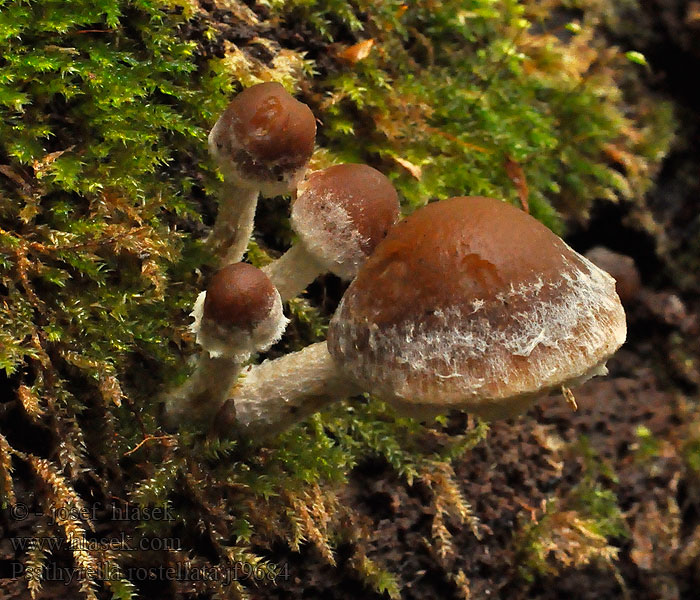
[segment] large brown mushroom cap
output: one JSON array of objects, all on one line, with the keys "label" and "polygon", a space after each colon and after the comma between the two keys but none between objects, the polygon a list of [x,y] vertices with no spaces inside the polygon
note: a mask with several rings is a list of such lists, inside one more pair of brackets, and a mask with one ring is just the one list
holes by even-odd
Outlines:
[{"label": "large brown mushroom cap", "polygon": [[299,186],[297,198],[292,207],[291,223],[305,247],[323,266],[342,278],[351,279],[399,217],[398,194],[388,178],[372,167],[362,164],[340,164],[312,173]]},{"label": "large brown mushroom cap", "polygon": [[590,377],[604,369],[604,363],[626,339],[625,313],[615,292],[615,280],[573,250],[538,221],[514,207],[494,199],[479,197],[463,197],[430,204],[396,225],[371,256],[345,294],[328,332],[329,351],[338,364],[366,389],[402,407],[443,409],[459,407],[489,418],[517,413],[543,392]]},{"label": "large brown mushroom cap", "polygon": [[316,127],[314,115],[308,106],[292,97],[280,83],[269,82],[255,85],[245,89],[234,98],[217,122],[209,137],[210,150],[222,169],[234,177],[244,186],[271,190],[268,195],[287,192],[296,182],[299,173],[311,157],[314,146]]}]

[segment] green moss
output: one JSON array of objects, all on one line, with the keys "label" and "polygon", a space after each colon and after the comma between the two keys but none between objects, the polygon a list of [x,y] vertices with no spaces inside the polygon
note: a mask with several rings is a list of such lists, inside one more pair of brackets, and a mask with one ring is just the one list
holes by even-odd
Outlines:
[{"label": "green moss", "polygon": [[610,467],[594,453],[586,438],[582,438],[571,450],[582,459],[583,470],[579,483],[564,496],[550,498],[539,518],[524,524],[514,537],[521,578],[532,584],[538,577],[557,575],[567,568],[578,568],[591,564],[616,571],[615,562],[619,551],[619,541],[628,538],[630,534],[616,495],[610,487],[617,480]]},{"label": "green moss", "polygon": [[[545,10],[535,3],[471,1],[455,0],[441,3],[439,11],[431,1],[409,3],[358,3],[368,22],[361,37],[375,42],[367,58],[354,62],[337,60],[338,69],[320,81],[326,97],[320,105],[324,142],[340,160],[381,162],[412,209],[429,199],[460,195],[492,195],[518,204],[520,189],[507,167],[509,161],[521,169],[532,214],[559,232],[563,231],[562,215],[585,217],[594,199],[640,199],[649,185],[658,160],[668,147],[672,125],[669,109],[639,97],[635,68],[624,54],[606,45],[596,32],[601,21],[613,18],[600,10],[583,12],[571,34],[548,23],[549,13],[559,7],[555,2]],[[354,26],[325,4],[314,3],[318,18],[338,20],[337,33]],[[310,3],[286,3],[274,6],[294,22],[300,4],[309,9]]]}]

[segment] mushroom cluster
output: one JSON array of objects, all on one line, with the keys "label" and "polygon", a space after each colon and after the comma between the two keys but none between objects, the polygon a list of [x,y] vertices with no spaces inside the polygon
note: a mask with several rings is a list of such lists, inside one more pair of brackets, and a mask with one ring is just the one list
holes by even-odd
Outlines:
[{"label": "mushroom cluster", "polygon": [[[196,340],[202,350],[193,374],[187,382],[168,396],[165,407],[166,425],[172,427],[184,421],[206,422],[225,400],[246,361],[256,352],[264,352],[282,336],[287,323],[281,303],[298,295],[321,273],[331,272],[346,280],[351,279],[399,217],[398,195],[388,178],[373,168],[363,164],[340,164],[306,175],[306,166],[314,146],[315,120],[309,107],[293,98],[279,83],[263,83],[246,89],[236,96],[215,124],[209,136],[210,152],[224,174],[226,192],[209,241],[224,266],[212,277],[207,290],[199,295],[192,313]],[[262,270],[242,262],[253,228],[258,195],[271,196],[296,191],[297,197],[292,208],[292,225],[299,238],[290,250]]]},{"label": "mushroom cluster", "polygon": [[[211,394],[205,411],[219,434],[267,435],[284,429],[330,402],[368,391],[395,407],[399,413],[424,419],[457,408],[491,420],[520,414],[540,396],[606,372],[605,363],[624,342],[626,335],[625,315],[612,278],[528,214],[504,202],[486,197],[461,197],[430,203],[398,223],[398,198],[387,178],[366,165],[340,165],[311,174],[299,185],[297,199],[292,208],[292,225],[300,239],[286,254],[260,272],[279,291],[273,303],[269,286],[252,320],[267,332],[259,341],[250,322],[227,317],[226,301],[204,300],[198,338],[211,357],[230,343],[249,352],[259,350],[282,333],[281,301],[298,295],[319,273],[330,271],[351,282],[330,324],[327,340],[251,368],[236,382],[236,367],[226,394]],[[232,351],[229,359],[240,365],[241,353]],[[227,325],[207,321],[210,313]],[[242,344],[239,331],[249,332]],[[189,402],[190,409],[202,402]]]}]

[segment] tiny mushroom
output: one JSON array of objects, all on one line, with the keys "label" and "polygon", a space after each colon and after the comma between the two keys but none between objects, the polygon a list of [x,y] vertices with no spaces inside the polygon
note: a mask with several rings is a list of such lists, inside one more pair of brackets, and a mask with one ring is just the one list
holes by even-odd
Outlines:
[{"label": "tiny mushroom", "polygon": [[312,173],[299,185],[297,197],[292,207],[291,224],[299,239],[283,256],[264,268],[284,300],[298,296],[318,275],[330,271],[345,281],[354,278],[361,266],[399,217],[398,195],[388,178],[372,167],[362,164],[340,164]]},{"label": "tiny mushroom", "polygon": [[258,195],[273,196],[287,193],[295,189],[305,172],[307,163],[313,152],[316,129],[315,118],[309,107],[293,98],[280,83],[269,82],[255,85],[244,90],[235,97],[215,124],[209,135],[209,151],[224,174],[227,197],[221,204],[210,242],[223,256],[222,264],[239,262],[245,253],[252,231]]},{"label": "tiny mushroom", "polygon": [[460,197],[427,205],[392,228],[360,270],[344,296],[330,326],[327,341],[253,368],[220,411],[220,422],[244,432],[280,431],[327,403],[365,390],[394,405],[401,413],[423,417],[459,408],[486,418],[505,418],[524,411],[536,398],[562,386],[575,385],[606,371],[605,363],[626,338],[626,319],[611,277],[575,251],[534,218],[504,202],[484,197]]},{"label": "tiny mushroom", "polygon": [[640,294],[642,287],[640,275],[633,258],[613,251],[607,248],[601,246],[597,246],[586,252],[585,256],[597,266],[610,274],[616,281],[616,290],[624,306],[626,306],[634,302]]},{"label": "tiny mushroom", "polygon": [[167,410],[168,419],[172,424],[185,420],[206,420],[227,396],[240,371],[242,365],[253,353],[265,351],[282,336],[288,321],[283,315],[281,298],[269,279],[262,271],[247,263],[234,263],[221,269],[214,274],[206,291],[198,296],[192,315],[195,320],[192,328],[202,349],[197,367],[192,376],[183,387],[170,397]]}]

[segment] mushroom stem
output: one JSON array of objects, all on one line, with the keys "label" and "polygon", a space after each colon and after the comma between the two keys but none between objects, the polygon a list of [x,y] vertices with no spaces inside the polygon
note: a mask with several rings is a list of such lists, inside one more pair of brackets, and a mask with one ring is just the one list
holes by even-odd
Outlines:
[{"label": "mushroom stem", "polygon": [[279,258],[261,269],[270,279],[281,295],[282,301],[286,301],[297,296],[304,291],[309,284],[326,270],[306,249],[303,243],[297,242]]},{"label": "mushroom stem", "polygon": [[240,361],[233,358],[221,356],[213,357],[206,350],[200,354],[195,370],[188,380],[168,397],[165,410],[166,426],[173,427],[184,422],[194,422],[205,423],[210,421],[215,411],[226,399],[227,395],[241,371],[242,365]]},{"label": "mushroom stem", "polygon": [[221,260],[220,264],[223,266],[241,261],[245,253],[253,231],[255,213],[259,192],[258,188],[243,187],[226,180],[225,196],[219,204],[219,211],[211,234],[208,243]]},{"label": "mushroom stem", "polygon": [[338,367],[330,356],[325,341],[308,346],[300,351],[267,361],[251,368],[219,411],[214,423],[214,430],[221,435],[230,436],[231,430],[250,436],[270,435],[283,431],[332,402],[362,392]]}]

